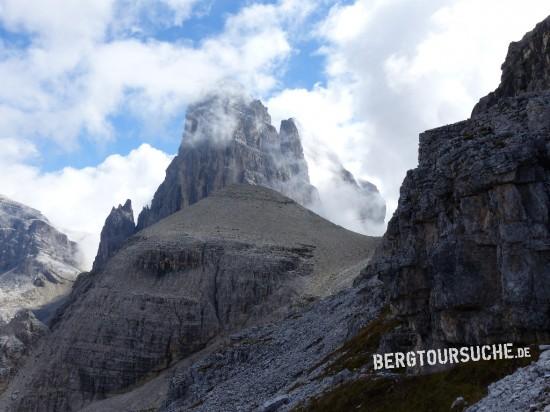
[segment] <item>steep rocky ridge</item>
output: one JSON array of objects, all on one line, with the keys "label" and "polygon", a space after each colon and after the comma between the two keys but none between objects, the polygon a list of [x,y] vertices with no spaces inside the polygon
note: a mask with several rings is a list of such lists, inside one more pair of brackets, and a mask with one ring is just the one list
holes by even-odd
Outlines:
[{"label": "steep rocky ridge", "polygon": [[[374,248],[377,239],[359,235],[332,224],[270,189],[249,185],[237,185],[228,187],[133,235],[103,269],[80,277],[66,306],[52,322],[50,334],[16,377],[0,403],[11,410],[32,411],[74,410],[113,394],[132,389],[157,375],[175,362],[203,348],[216,337],[247,325],[278,319],[313,298],[330,294],[337,288],[349,285],[358,272],[345,269],[364,265]],[[349,278],[342,283],[341,271]]]},{"label": "steep rocky ridge", "polygon": [[124,205],[120,205],[116,208],[113,207],[109,215],[106,220],[100,236],[100,242],[97,254],[93,264],[93,270],[97,271],[103,268],[109,258],[113,256],[130,236],[134,234],[136,230],[131,200],[128,199]]},{"label": "steep rocky ridge", "polygon": [[69,293],[72,283],[80,271],[80,256],[77,244],[69,240],[67,236],[55,229],[43,215],[38,211],[0,195],[0,324],[9,322],[18,310],[25,308],[31,308],[35,309],[47,304]]},{"label": "steep rocky ridge", "polygon": [[350,172],[342,166],[340,166],[340,172],[336,176],[337,180],[339,178],[341,183],[348,184],[349,187],[356,192],[360,203],[357,206],[357,211],[360,221],[367,226],[368,222],[381,224],[384,222],[386,213],[386,207],[385,202],[379,192],[378,188],[372,183],[365,180],[356,180],[352,173]]},{"label": "steep rocky ridge", "polygon": [[521,41],[512,45],[503,68],[503,83],[490,97],[495,102],[477,107],[471,119],[423,133],[420,137],[418,168],[408,172],[403,183],[398,207],[389,224],[381,246],[364,275],[380,277],[386,283],[390,301],[396,315],[409,326],[414,336],[411,345],[421,347],[510,341],[531,343],[550,340],[550,92],[547,78],[550,66],[548,41],[550,30],[548,18]]}]

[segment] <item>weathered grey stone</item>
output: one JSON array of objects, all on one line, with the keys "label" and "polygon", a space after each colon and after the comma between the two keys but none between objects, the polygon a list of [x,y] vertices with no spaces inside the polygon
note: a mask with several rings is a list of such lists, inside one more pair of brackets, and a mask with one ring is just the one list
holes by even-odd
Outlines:
[{"label": "weathered grey stone", "polygon": [[288,395],[280,395],[276,397],[265,402],[259,410],[261,412],[275,412],[279,410],[282,406],[288,403],[289,403],[290,399]]},{"label": "weathered grey stone", "polygon": [[27,364],[14,380],[3,401],[14,391],[19,392],[16,402],[9,405],[12,410],[21,410],[61,411],[78,409],[91,402],[141,385],[179,361],[206,347],[214,339],[229,332],[255,323],[278,319],[308,303],[313,298],[333,293],[341,281],[336,274],[346,268],[360,264],[372,253],[377,240],[347,231],[325,220],[278,193],[260,186],[237,185],[228,187],[134,235],[107,263],[103,270],[80,276],[69,300],[51,324],[52,333],[42,343],[36,353],[37,361]]},{"label": "weathered grey stone", "polygon": [[541,354],[539,360],[526,367],[518,369],[515,373],[506,377],[501,380],[490,385],[488,395],[480,401],[468,408],[465,412],[490,412],[494,411],[509,412],[518,412],[531,411],[540,412],[547,411],[550,405],[550,380],[546,376],[550,371],[550,352],[546,351]]},{"label": "weathered grey stone", "polygon": [[[191,362],[183,362],[175,367],[167,397],[161,410],[165,412],[256,411],[269,401],[280,395],[288,395],[288,403],[279,406],[280,411],[290,411],[308,399],[348,380],[356,379],[357,375],[345,370],[334,376],[325,375],[325,369],[332,354],[363,327],[379,315],[384,303],[382,283],[371,278],[363,290],[349,289],[315,303],[305,309],[292,314],[282,321],[264,326],[246,329],[209,352],[203,354]],[[98,404],[92,411],[99,411],[102,406]]]},{"label": "weathered grey stone", "polygon": [[99,248],[93,266],[93,271],[98,271],[102,269],[106,263],[120,248],[127,239],[135,233],[136,229],[131,202],[129,198],[124,205],[120,205],[116,208],[113,207],[109,215],[106,220],[101,232]]},{"label": "weathered grey stone", "polygon": [[140,230],[181,209],[194,203],[207,196],[213,191],[235,183],[246,183],[269,187],[286,195],[303,205],[311,204],[318,196],[316,189],[310,184],[307,165],[305,161],[298,131],[292,119],[282,121],[279,133],[271,124],[271,119],[266,109],[259,100],[248,101],[243,96],[222,95],[212,96],[190,107],[187,112],[183,139],[177,156],[168,167],[165,180],[160,186],[155,194],[150,207],[146,207],[139,215],[137,226]]},{"label": "weathered grey stone", "polygon": [[38,320],[30,310],[21,310],[12,318],[8,324],[0,327],[0,394],[4,391],[9,382],[39,339],[48,333],[48,327]]},{"label": "weathered grey stone", "polygon": [[410,327],[416,337],[414,344],[419,347],[497,342],[536,342],[550,339],[550,130],[546,114],[550,108],[550,94],[548,76],[550,64],[546,39],[550,34],[548,18],[519,43],[512,46],[503,68],[503,82],[495,95],[497,99],[482,110],[479,106],[474,117],[466,121],[428,131],[420,135],[419,167],[408,172],[402,186],[398,207],[390,222],[382,244],[371,264],[364,272],[365,277],[377,275],[386,283],[389,300],[397,317]]},{"label": "weathered grey stone", "polygon": [[502,76],[500,85],[496,90],[480,100],[473,110],[473,116],[478,115],[497,103],[504,98],[517,96],[526,92],[535,92],[550,89],[550,16],[540,23],[519,42],[511,42],[506,59],[502,66]]},{"label": "weathered grey stone", "polygon": [[73,282],[80,270],[80,254],[77,244],[69,240],[67,236],[54,228],[46,218],[38,211],[0,195],[0,325],[6,323],[21,309],[25,308],[36,309],[68,294]]}]

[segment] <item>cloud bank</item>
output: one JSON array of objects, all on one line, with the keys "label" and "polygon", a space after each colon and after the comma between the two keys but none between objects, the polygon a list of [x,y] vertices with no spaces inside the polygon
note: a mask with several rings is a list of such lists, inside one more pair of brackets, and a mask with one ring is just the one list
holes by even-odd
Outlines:
[{"label": "cloud bank", "polygon": [[[336,4],[311,34],[323,44],[319,51],[325,58],[325,81],[310,89],[284,89],[270,99],[268,104],[277,118],[293,116],[299,119],[306,134],[305,146],[316,147],[322,144],[333,149],[346,167],[357,176],[375,182],[388,202],[388,219],[396,208],[400,185],[407,170],[416,167],[418,135],[425,130],[467,118],[478,99],[497,87],[500,77],[500,66],[504,60],[509,42],[520,38],[550,13],[550,3],[543,0],[527,0],[521,3],[511,0],[430,0],[421,2],[404,0],[358,0],[348,5]],[[313,181],[324,180],[322,167],[312,166]]]},{"label": "cloud bank", "polygon": [[97,251],[100,231],[111,207],[131,197],[135,213],[139,213],[142,207],[149,203],[158,185],[163,181],[166,168],[173,157],[146,144],[140,146],[125,156],[111,155],[97,166],[78,169],[68,167],[54,173],[43,173],[35,167],[28,165],[24,161],[39,154],[31,143],[18,141],[8,141],[0,139],[0,147],[11,147],[9,154],[3,151],[0,155],[0,178],[1,192],[10,198],[40,210],[53,224],[79,243],[85,257],[83,268],[89,269]]}]

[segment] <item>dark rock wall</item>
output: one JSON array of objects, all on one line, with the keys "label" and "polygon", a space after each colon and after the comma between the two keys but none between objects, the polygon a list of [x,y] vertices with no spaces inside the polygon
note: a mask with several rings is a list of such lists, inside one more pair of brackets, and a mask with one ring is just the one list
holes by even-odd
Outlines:
[{"label": "dark rock wall", "polygon": [[540,91],[502,99],[486,111],[469,120],[423,133],[420,137],[419,166],[408,172],[401,188],[399,204],[372,264],[364,272],[365,276],[379,275],[386,283],[390,302],[397,316],[409,325],[416,337],[416,345],[521,341],[530,343],[550,337],[550,93]]},{"label": "dark rock wall", "polygon": [[109,258],[113,256],[130,236],[134,234],[136,230],[131,202],[128,199],[124,205],[120,205],[116,208],[113,207],[109,215],[106,220],[101,232],[99,248],[93,266],[93,270],[97,271],[103,268]]},{"label": "dark rock wall", "polygon": [[168,167],[165,181],[160,185],[150,205],[139,214],[137,226],[140,230],[181,209],[194,203],[207,196],[212,192],[234,183],[246,183],[260,185],[274,189],[292,198],[302,205],[308,205],[317,198],[316,189],[310,184],[308,171],[298,131],[291,119],[281,122],[280,134],[271,124],[271,119],[265,107],[257,100],[247,103],[241,98],[234,99],[226,96],[215,96],[189,108],[186,118],[185,133],[177,156]]}]

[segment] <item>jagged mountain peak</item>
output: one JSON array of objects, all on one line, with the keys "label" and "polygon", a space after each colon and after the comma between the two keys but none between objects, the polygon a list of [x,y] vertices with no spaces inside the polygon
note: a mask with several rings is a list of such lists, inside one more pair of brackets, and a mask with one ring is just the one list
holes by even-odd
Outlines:
[{"label": "jagged mountain peak", "polygon": [[[346,230],[324,219],[274,190],[257,185],[237,184],[227,186],[135,234],[107,263],[100,271],[79,277],[69,303],[59,315],[51,333],[39,351],[46,351],[55,341],[56,353],[38,356],[33,372],[20,374],[14,385],[20,392],[15,401],[30,409],[39,404],[43,411],[54,411],[60,403],[64,409],[80,409],[90,402],[128,389],[158,375],[159,371],[202,349],[216,338],[245,325],[255,325],[284,318],[295,309],[302,307],[317,297],[328,295],[349,285],[376,247],[378,240]],[[79,371],[68,382],[63,379],[73,371]],[[55,387],[55,400],[42,390],[50,391]],[[30,394],[24,388],[36,388]]]},{"label": "jagged mountain peak", "polygon": [[266,107],[260,101],[247,98],[243,94],[219,93],[208,96],[203,100],[192,105],[187,110],[184,133],[178,154],[167,170],[166,178],[157,191],[150,206],[140,213],[137,226],[140,230],[181,209],[194,203],[207,196],[213,191],[232,183],[247,183],[269,187],[289,196],[302,205],[312,203],[318,196],[315,188],[310,184],[308,171],[298,130],[291,119],[281,122],[280,133],[271,123],[271,118]]},{"label": "jagged mountain peak", "polygon": [[131,200],[129,198],[123,205],[119,204],[117,208],[113,207],[106,220],[100,236],[100,243],[97,255],[93,264],[93,271],[97,271],[103,268],[108,259],[118,251],[126,239],[135,233],[136,228],[134,218]]},{"label": "jagged mountain peak", "polygon": [[[321,200],[317,188],[310,183],[310,177],[299,130],[293,118],[281,120],[278,131],[273,125],[267,107],[259,100],[251,98],[240,90],[224,90],[209,94],[201,100],[189,106],[187,110],[184,131],[178,153],[167,169],[165,179],[156,192],[150,206],[146,206],[138,216],[136,228],[132,229],[133,217],[120,218],[120,233],[116,232],[114,218],[108,219],[103,231],[94,269],[99,269],[118,249],[127,237],[186,207],[190,206],[213,192],[230,184],[241,183],[264,186],[273,189],[314,210],[326,217],[341,206],[337,198],[350,199],[346,206],[352,208],[359,225],[371,221],[383,224],[386,204],[376,190],[365,190],[355,179],[349,171],[345,171],[349,177],[334,185],[338,187],[339,195],[331,195],[327,205]],[[113,207],[112,214],[119,216],[121,212]],[[349,228],[348,220],[344,219],[343,225]],[[345,170],[336,159],[333,163]]]}]

